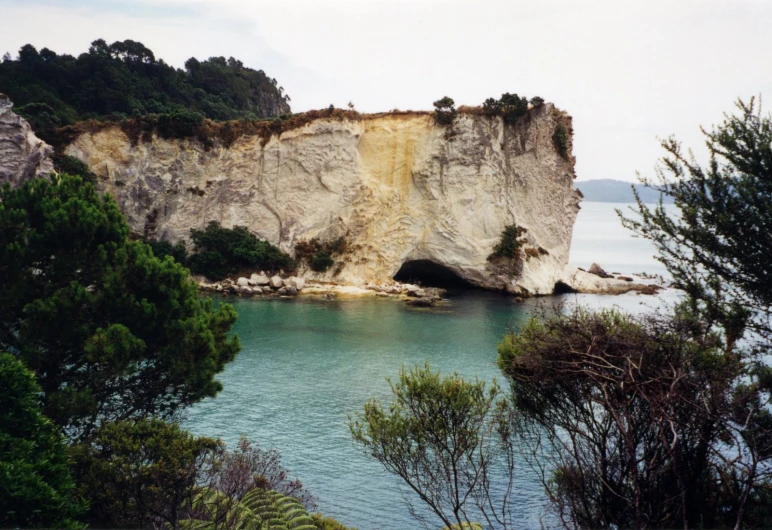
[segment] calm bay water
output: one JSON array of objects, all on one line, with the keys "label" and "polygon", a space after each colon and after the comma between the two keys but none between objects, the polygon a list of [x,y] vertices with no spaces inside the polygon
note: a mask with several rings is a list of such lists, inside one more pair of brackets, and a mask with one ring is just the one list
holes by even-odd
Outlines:
[{"label": "calm bay water", "polygon": [[[193,406],[185,424],[194,434],[220,437],[231,445],[242,435],[282,453],[284,464],[317,497],[319,510],[361,530],[419,528],[418,523],[406,512],[403,495],[410,495],[401,483],[353,445],[348,428],[348,415],[359,411],[369,397],[390,398],[386,377],[396,378],[401,366],[429,362],[434,369],[489,380],[500,376],[495,364],[497,343],[508,328],[517,329],[539,304],[567,301],[598,307],[616,306],[635,312],[673,302],[677,295],[667,291],[660,299],[632,294],[617,296],[568,295],[516,304],[510,297],[471,290],[454,298],[446,308],[418,310],[392,300],[375,298],[322,301],[300,298],[292,300],[231,300],[240,316],[234,331],[240,336],[243,350],[219,377],[225,388],[218,396]],[[662,273],[665,269],[652,258],[653,250],[646,240],[634,238],[620,225],[613,208],[627,206],[587,202],[578,216],[570,262],[586,269],[594,260],[609,271]],[[532,472],[523,464],[520,470],[513,501],[521,528],[539,528],[546,500]]]}]

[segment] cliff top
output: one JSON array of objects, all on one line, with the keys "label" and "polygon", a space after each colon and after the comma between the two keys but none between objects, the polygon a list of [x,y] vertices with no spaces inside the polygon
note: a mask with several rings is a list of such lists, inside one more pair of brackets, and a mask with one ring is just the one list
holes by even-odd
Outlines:
[{"label": "cliff top", "polygon": [[[264,146],[273,135],[280,135],[285,132],[300,128],[316,121],[326,119],[359,121],[385,118],[406,119],[423,116],[434,119],[434,111],[422,110],[397,110],[375,113],[361,113],[357,111],[330,107],[326,109],[316,110],[269,119],[217,121],[197,118],[188,114],[156,115],[141,116],[129,119],[86,120],[67,127],[62,127],[47,135],[46,140],[58,150],[71,143],[74,139],[83,134],[94,134],[106,129],[119,128],[124,132],[133,144],[152,141],[154,134],[163,138],[198,139],[207,150],[218,144],[228,147],[242,136],[259,136]],[[481,106],[462,106],[457,109],[458,114],[493,117]],[[562,111],[558,110],[551,104],[544,104],[527,110],[523,116],[527,121],[533,111],[542,106],[549,108],[563,116],[568,116]]]}]

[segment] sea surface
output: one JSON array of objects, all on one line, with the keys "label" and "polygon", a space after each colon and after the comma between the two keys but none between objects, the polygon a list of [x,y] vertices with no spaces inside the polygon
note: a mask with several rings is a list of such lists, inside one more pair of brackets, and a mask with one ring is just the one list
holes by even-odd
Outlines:
[{"label": "sea surface", "polygon": [[[421,503],[394,477],[352,443],[348,426],[349,416],[361,410],[369,398],[390,399],[387,377],[396,378],[401,367],[429,362],[432,368],[447,373],[455,371],[468,378],[503,381],[495,365],[497,344],[508,329],[518,329],[534,310],[546,305],[579,303],[592,307],[617,307],[633,312],[654,310],[676,302],[678,293],[666,291],[658,297],[629,294],[616,296],[564,295],[517,303],[505,295],[474,290],[457,293],[445,308],[415,309],[390,299],[375,298],[323,301],[306,299],[266,300],[231,299],[240,316],[235,329],[241,340],[243,350],[219,377],[225,388],[217,397],[198,403],[190,411],[184,425],[196,434],[219,437],[231,445],[243,435],[265,447],[280,450],[285,467],[314,494],[320,511],[361,530],[403,530],[421,527],[406,510],[405,498]],[[630,206],[605,203],[584,203],[575,225],[570,262],[586,269],[595,261],[610,272],[664,274],[666,270],[653,258],[654,250],[646,240],[634,237],[622,227],[614,210]],[[519,467],[513,501],[518,528],[537,528],[549,522],[542,486],[525,463]]]}]

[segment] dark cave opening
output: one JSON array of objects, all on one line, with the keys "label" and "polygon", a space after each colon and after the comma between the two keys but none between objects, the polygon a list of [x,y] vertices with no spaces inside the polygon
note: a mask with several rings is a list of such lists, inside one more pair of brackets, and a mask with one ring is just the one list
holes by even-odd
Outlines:
[{"label": "dark cave opening", "polygon": [[456,273],[444,266],[436,263],[430,260],[412,260],[405,262],[394,276],[394,280],[404,283],[410,283],[426,287],[436,287],[446,289],[471,289],[476,287],[460,277]]}]

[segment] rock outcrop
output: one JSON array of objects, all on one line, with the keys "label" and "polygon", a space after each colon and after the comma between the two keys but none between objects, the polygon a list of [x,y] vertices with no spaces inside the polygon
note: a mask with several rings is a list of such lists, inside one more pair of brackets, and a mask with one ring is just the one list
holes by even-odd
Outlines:
[{"label": "rock outcrop", "polygon": [[51,158],[53,148],[38,138],[27,121],[12,111],[13,104],[6,95],[0,94],[0,182],[10,182],[12,186],[16,186],[29,179],[39,176],[47,176],[53,169]]},{"label": "rock outcrop", "polygon": [[[326,280],[358,286],[390,280],[406,262],[418,260],[439,264],[470,284],[517,293],[549,294],[564,272],[580,197],[573,187],[573,159],[560,156],[552,139],[558,122],[570,129],[570,117],[548,103],[532,110],[514,126],[505,125],[501,118],[461,112],[451,127],[437,126],[430,113],[407,113],[364,116],[357,119],[319,119],[266,140],[244,135],[228,147],[205,148],[196,140],[154,139],[134,145],[118,126],[80,135],[66,149],[66,153],[87,163],[98,176],[100,189],[113,194],[135,232],[172,241],[186,238],[190,230],[215,219],[227,227],[241,224],[291,254],[298,240],[346,238],[347,251],[339,264],[326,273],[302,272],[307,279]],[[515,223],[525,229],[522,271],[513,271],[511,265],[487,261],[505,226]]]}]

